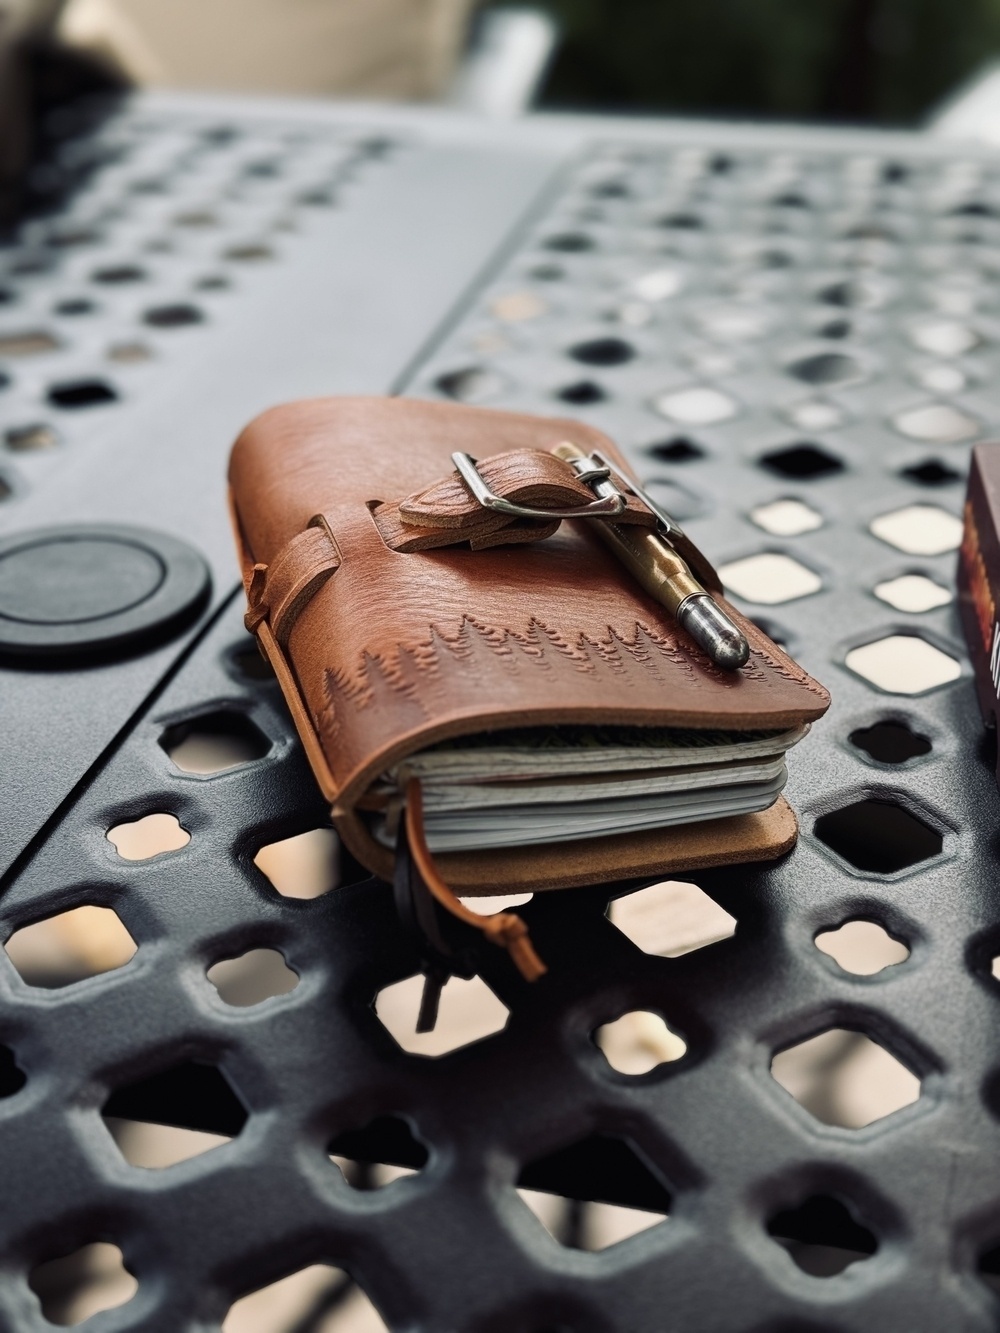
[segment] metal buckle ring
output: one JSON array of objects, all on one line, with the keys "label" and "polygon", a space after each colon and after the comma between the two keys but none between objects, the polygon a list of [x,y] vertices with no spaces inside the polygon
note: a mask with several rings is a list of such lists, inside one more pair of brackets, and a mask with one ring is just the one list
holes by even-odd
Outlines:
[{"label": "metal buckle ring", "polygon": [[569,461],[579,480],[590,486],[598,498],[584,506],[559,509],[546,509],[517,504],[493,493],[477,469],[475,460],[468,454],[456,450],[451,456],[456,469],[478,503],[486,509],[514,517],[540,520],[599,517],[610,517],[622,513],[626,506],[625,498],[611,477],[610,468],[603,459],[596,461],[596,456]]}]

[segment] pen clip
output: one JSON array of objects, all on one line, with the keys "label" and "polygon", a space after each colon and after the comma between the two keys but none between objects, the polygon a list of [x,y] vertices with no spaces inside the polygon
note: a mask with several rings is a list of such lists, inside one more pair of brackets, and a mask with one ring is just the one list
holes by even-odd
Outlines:
[{"label": "pen clip", "polygon": [[602,467],[607,468],[622,485],[640,499],[657,520],[657,531],[669,541],[677,539],[685,540],[685,534],[677,522],[641,485],[635,478],[623,472],[619,466],[609,459],[599,450],[591,450],[590,457],[600,463]]}]

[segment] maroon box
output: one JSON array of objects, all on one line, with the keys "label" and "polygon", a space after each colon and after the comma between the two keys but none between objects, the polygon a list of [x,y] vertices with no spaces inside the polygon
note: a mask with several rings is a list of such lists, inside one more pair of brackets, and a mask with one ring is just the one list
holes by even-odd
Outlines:
[{"label": "maroon box", "polygon": [[989,726],[995,725],[1000,711],[1000,626],[997,619],[997,605],[1000,600],[1000,443],[978,445],[973,451],[964,512],[964,530],[958,570],[958,594],[963,626],[975,674],[977,693],[984,719]]}]

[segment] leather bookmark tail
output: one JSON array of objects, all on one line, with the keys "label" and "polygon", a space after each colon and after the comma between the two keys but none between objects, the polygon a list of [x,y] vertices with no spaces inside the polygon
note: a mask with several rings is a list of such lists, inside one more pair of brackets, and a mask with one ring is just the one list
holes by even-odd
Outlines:
[{"label": "leather bookmark tail", "polygon": [[514,913],[504,912],[484,916],[467,908],[442,879],[427,845],[424,827],[421,783],[418,779],[411,779],[406,786],[405,824],[408,841],[414,863],[432,895],[439,904],[462,922],[479,930],[493,943],[506,949],[523,977],[530,982],[536,980],[548,970],[532,946],[527,926],[521,917]]}]

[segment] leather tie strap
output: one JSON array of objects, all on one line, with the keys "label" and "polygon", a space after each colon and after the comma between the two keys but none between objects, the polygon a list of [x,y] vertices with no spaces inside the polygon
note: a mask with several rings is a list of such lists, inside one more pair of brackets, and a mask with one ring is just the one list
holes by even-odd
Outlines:
[{"label": "leather tie strap", "polygon": [[[400,501],[372,505],[371,512],[386,545],[394,551],[413,552],[466,543],[475,551],[497,545],[537,541],[553,535],[560,523],[559,511],[583,506],[594,501],[594,494],[567,462],[551,453],[538,450],[515,450],[485,458],[476,463],[480,476],[495,495],[514,503],[553,511],[552,519],[524,519],[485,508],[471,493],[457,471]],[[636,495],[624,493],[625,507],[614,519],[615,524],[637,524],[651,528],[656,525],[656,517]]]},{"label": "leather tie strap", "polygon": [[478,929],[493,943],[507,950],[525,980],[533,981],[545,974],[547,968],[534,950],[525,921],[515,913],[505,912],[484,916],[466,907],[442,879],[427,845],[424,829],[421,785],[419,779],[412,779],[407,783],[405,816],[407,837],[413,861],[431,894],[444,908],[461,921]]},{"label": "leather tie strap", "polygon": [[269,565],[259,563],[253,566],[247,592],[249,609],[245,617],[246,628],[254,633],[261,621],[266,619],[276,639],[284,647],[299,615],[317,591],[342,564],[341,554],[327,522],[322,515],[316,515],[305,530],[290,540]]}]

